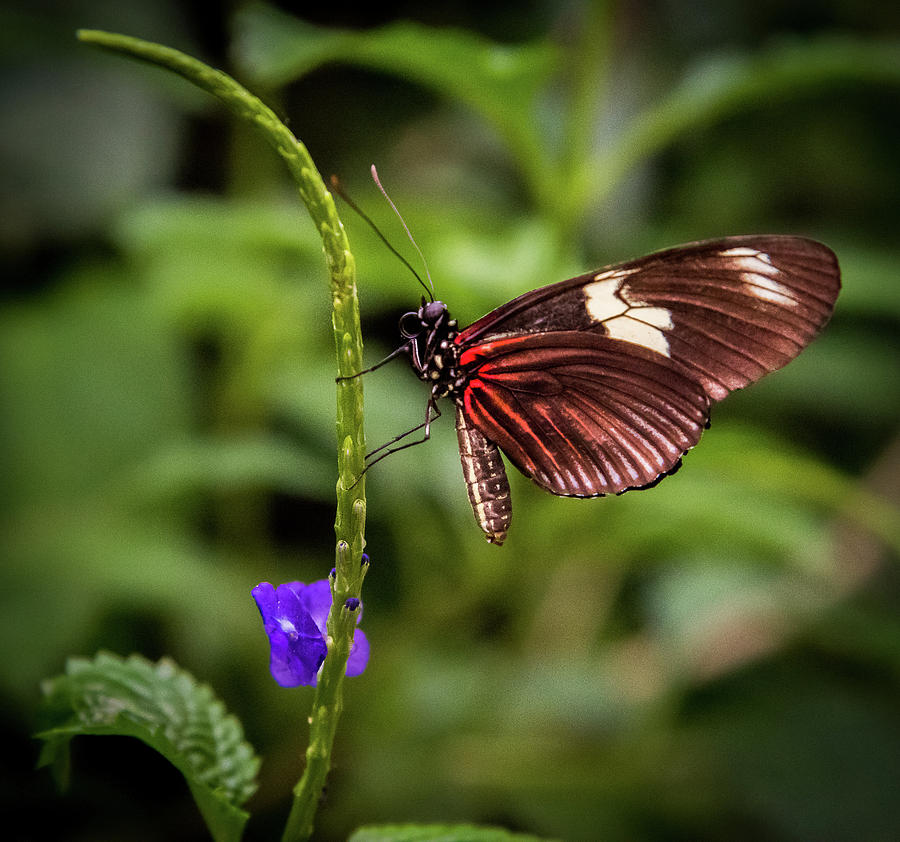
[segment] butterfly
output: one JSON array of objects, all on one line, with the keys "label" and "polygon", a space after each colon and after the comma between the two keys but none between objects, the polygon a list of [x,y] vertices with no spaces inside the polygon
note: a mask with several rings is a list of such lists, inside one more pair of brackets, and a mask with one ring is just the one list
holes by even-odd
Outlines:
[{"label": "butterfly", "polygon": [[788,364],[813,340],[830,318],[840,287],[840,272],[834,252],[818,242],[794,236],[734,236],[678,246],[527,292],[461,330],[443,302],[434,299],[401,316],[400,331],[404,341],[385,361],[405,353],[416,375],[431,386],[425,421],[379,450],[424,427],[424,438],[387,450],[383,455],[427,440],[441,398],[453,400],[463,475],[476,520],[489,543],[502,544],[508,533],[512,511],[510,489],[501,453],[523,474],[554,495],[589,498],[650,487],[674,472],[708,426],[711,406],[729,394]]}]

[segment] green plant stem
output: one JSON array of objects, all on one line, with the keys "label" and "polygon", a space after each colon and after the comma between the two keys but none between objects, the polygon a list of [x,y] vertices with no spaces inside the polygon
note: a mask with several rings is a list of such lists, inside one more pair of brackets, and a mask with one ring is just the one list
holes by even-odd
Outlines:
[{"label": "green plant stem", "polygon": [[[332,579],[332,606],[327,625],[328,652],[318,681],[310,719],[310,737],[304,773],[294,790],[294,800],[283,838],[284,842],[306,839],[312,834],[314,818],[328,772],[333,742],[342,707],[342,684],[358,615],[343,607],[349,597],[359,597],[365,570],[360,561],[364,547],[365,507],[364,455],[363,396],[361,379],[340,380],[337,389],[337,417],[338,465],[335,575]],[[256,126],[286,164],[299,189],[300,195],[320,234],[328,268],[333,306],[332,322],[339,375],[351,375],[361,369],[362,345],[354,260],[332,197],[307,151],[269,107],[228,76],[177,50],[123,35],[93,30],[79,30],[78,37],[81,41],[160,66],[178,74],[220,99],[237,117]]]}]

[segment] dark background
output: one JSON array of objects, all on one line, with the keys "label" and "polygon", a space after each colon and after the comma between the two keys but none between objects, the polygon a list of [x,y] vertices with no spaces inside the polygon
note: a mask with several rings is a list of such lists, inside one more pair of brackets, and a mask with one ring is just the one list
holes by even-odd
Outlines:
[{"label": "dark background", "polygon": [[[735,233],[800,233],[826,241],[840,256],[845,286],[829,330],[789,368],[716,407],[713,427],[678,475],[650,491],[597,502],[554,499],[515,475],[513,528],[502,550],[484,544],[467,504],[449,416],[428,444],[387,460],[370,473],[365,628],[373,646],[368,672],[346,683],[346,705],[318,839],[340,839],[364,822],[455,820],[492,823],[563,839],[884,840],[900,838],[900,582],[898,578],[898,329],[900,314],[900,14],[894,2],[789,2],[445,3],[280,8],[307,23],[361,33],[315,58],[328,33],[300,29],[261,5],[90,1],[6,4],[0,13],[0,238],[6,278],[0,322],[0,495],[4,814],[21,819],[17,839],[201,839],[204,832],[180,775],[134,739],[76,740],[72,790],[58,797],[30,739],[41,679],[98,650],[172,657],[219,693],[265,760],[247,839],[275,838],[301,767],[311,689],[280,690],[267,674],[268,648],[249,591],[257,582],[322,579],[334,563],[334,364],[326,274],[317,237],[283,167],[263,142],[180,79],[76,44],[76,27],[116,30],[180,48],[234,74],[282,114],[326,176],[334,171],[417,266],[402,231],[367,178],[373,161],[425,252],[438,294],[465,324],[523,290],[679,242]],[[553,61],[529,111],[514,96],[497,112],[495,90],[433,39],[420,37],[412,60],[365,58],[378,27],[404,19],[533,52],[527,62]],[[376,362],[397,343],[396,318],[420,297],[414,278],[343,208],[358,269],[367,358]],[[426,393],[400,362],[366,378],[367,439],[376,446],[421,419]],[[654,143],[628,146],[628,125],[650,112],[659,115]],[[509,139],[524,128],[540,141],[535,155],[514,149]],[[705,92],[744,79],[718,107],[703,107]],[[586,172],[598,180],[579,194]]]}]

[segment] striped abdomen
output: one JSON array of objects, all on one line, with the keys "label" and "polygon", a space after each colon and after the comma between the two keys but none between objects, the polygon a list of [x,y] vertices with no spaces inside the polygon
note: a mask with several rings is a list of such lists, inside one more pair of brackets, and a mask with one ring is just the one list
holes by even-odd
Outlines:
[{"label": "striped abdomen", "polygon": [[456,425],[462,468],[469,498],[477,521],[489,542],[499,545],[505,540],[511,519],[511,504],[509,483],[498,447],[467,421],[461,407],[457,404]]}]

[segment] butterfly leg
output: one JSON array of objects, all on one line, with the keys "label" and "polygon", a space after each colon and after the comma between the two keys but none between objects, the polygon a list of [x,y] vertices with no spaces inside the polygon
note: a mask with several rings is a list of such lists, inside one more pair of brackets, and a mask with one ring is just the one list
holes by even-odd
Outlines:
[{"label": "butterfly leg", "polygon": [[[437,404],[436,398],[432,395],[426,405],[426,417],[424,421],[368,453],[367,460],[377,453],[381,454],[366,465],[366,470],[382,459],[393,453],[428,441],[430,437],[430,424],[442,415]],[[424,427],[424,432],[422,438],[404,444],[397,447],[390,446]]]},{"label": "butterfly leg", "polygon": [[[376,458],[368,462],[350,488],[354,487],[372,466],[393,453],[428,441],[430,437],[430,423],[440,417],[441,413],[433,395],[426,405],[426,420],[366,454],[367,460],[375,454],[380,453]],[[392,448],[390,446],[417,431],[424,428],[423,438]]]},{"label": "butterfly leg", "polygon": [[[387,363],[404,353],[409,353],[409,342],[397,348],[386,357],[372,366],[348,376],[339,376],[335,378],[335,382],[340,382],[350,380],[365,374],[375,371]],[[413,429],[420,429],[418,427]]]}]

